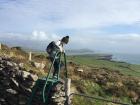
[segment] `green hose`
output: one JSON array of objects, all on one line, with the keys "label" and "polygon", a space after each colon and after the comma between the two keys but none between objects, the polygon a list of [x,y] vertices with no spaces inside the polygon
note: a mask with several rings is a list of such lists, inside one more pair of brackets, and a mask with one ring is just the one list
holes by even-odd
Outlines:
[{"label": "green hose", "polygon": [[57,56],[59,52],[58,51],[55,55],[54,59],[51,65],[46,79],[43,89],[43,100],[44,104],[45,102],[46,97],[45,99],[45,93],[47,84],[50,74],[52,67],[55,61],[56,57]]}]

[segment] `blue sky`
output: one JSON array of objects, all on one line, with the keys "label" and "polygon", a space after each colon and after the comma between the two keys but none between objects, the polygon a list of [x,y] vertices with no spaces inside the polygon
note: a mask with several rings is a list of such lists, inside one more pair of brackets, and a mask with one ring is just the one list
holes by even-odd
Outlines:
[{"label": "blue sky", "polygon": [[116,53],[114,52],[127,53],[140,53],[140,37],[140,0],[0,0],[0,41],[6,43],[13,45],[19,45],[31,48],[45,49],[48,43],[52,40],[57,40],[66,35],[70,35],[70,42],[67,48],[74,49],[84,48],[88,48],[97,51],[105,52],[109,52]]}]

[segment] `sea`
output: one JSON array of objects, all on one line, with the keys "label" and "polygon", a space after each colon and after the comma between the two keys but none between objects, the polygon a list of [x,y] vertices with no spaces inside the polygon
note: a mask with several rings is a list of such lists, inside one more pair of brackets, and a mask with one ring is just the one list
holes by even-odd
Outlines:
[{"label": "sea", "polygon": [[[139,64],[140,65],[140,54],[126,54],[126,53],[105,53],[105,54],[109,54],[112,55],[112,60],[114,60],[114,61],[121,61],[121,62],[126,62],[131,64]],[[85,54],[96,54],[92,52],[91,53],[88,52],[80,53],[79,51],[78,53],[72,53],[71,51],[70,53],[67,53],[68,55],[85,55]],[[104,54],[104,53],[101,53],[101,54]],[[98,54],[98,53],[97,53]],[[100,53],[99,53],[100,54]]]},{"label": "sea", "polygon": [[121,61],[133,64],[139,64],[140,66],[140,54],[128,54],[114,53],[116,54],[111,54],[113,55],[112,60],[119,61]]}]

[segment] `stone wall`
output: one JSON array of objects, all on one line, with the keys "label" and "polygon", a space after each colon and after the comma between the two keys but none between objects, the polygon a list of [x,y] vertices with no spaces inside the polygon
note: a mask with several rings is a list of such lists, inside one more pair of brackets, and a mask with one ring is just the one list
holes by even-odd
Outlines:
[{"label": "stone wall", "polygon": [[[23,68],[22,68],[17,64],[13,62],[10,58],[0,57],[0,105],[27,105],[27,101],[28,101],[31,94],[32,90],[31,90],[35,83],[35,82],[38,78],[38,76],[29,72],[28,72]],[[60,83],[56,85],[52,88],[49,101],[50,103],[50,105],[64,105],[65,99],[64,88],[64,84],[65,83],[61,82]],[[31,104],[34,105],[38,105],[36,104],[42,102],[36,101],[36,103]],[[43,102],[42,104],[38,104],[39,105],[43,105]]]}]

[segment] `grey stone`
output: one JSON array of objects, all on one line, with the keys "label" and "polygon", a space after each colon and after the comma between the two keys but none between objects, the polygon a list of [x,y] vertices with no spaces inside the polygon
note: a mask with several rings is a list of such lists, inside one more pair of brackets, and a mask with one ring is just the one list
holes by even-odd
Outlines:
[{"label": "grey stone", "polygon": [[33,74],[29,74],[31,75],[27,75],[29,76],[27,77],[33,81],[36,81],[38,78],[38,76]]},{"label": "grey stone", "polygon": [[24,67],[24,63],[19,63],[20,68],[21,67]]},{"label": "grey stone", "polygon": [[4,98],[0,98],[0,102],[5,102],[5,99]]},{"label": "grey stone", "polygon": [[6,89],[7,92],[13,94],[17,94],[17,91],[12,89]]},{"label": "grey stone", "polygon": [[7,61],[7,66],[13,66],[14,64],[9,61]]},{"label": "grey stone", "polygon": [[12,78],[11,80],[16,87],[19,87],[19,83],[15,80]]},{"label": "grey stone", "polygon": [[22,71],[22,76],[25,80],[26,77],[27,79],[28,77],[30,74],[30,73],[26,71]]},{"label": "grey stone", "polygon": [[34,62],[35,67],[41,69],[43,69],[45,66],[45,64],[36,62]]}]

